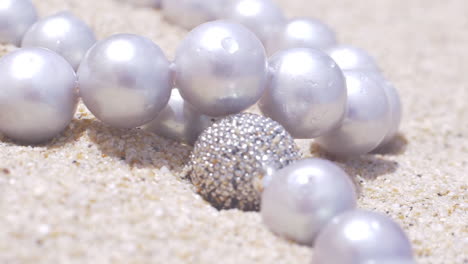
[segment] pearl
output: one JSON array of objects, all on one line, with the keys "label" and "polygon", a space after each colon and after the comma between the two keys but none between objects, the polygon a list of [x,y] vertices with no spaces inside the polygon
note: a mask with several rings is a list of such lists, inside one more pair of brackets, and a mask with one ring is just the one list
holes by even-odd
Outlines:
[{"label": "pearl", "polygon": [[270,40],[276,33],[286,22],[284,15],[281,9],[270,0],[233,0],[228,3],[223,11],[222,16],[225,19],[242,24],[254,32],[263,43],[268,43]]},{"label": "pearl", "polygon": [[353,183],[348,175],[340,167],[329,161],[322,159],[311,159],[298,161],[278,171],[272,175],[272,179],[265,189],[262,195],[261,209],[261,213],[264,223],[274,232],[279,235],[303,244],[312,245],[319,232],[326,224],[330,220],[334,217],[348,210],[353,210],[356,206],[356,192]]},{"label": "pearl", "polygon": [[120,128],[134,128],[145,124],[153,120],[166,105],[171,93],[171,85],[169,62],[159,47],[150,40],[140,36],[128,34],[117,34],[97,43],[91,48],[83,59],[78,71],[78,76],[80,87],[80,94],[86,106],[96,117],[108,125]]},{"label": "pearl", "polygon": [[339,156],[345,156],[365,154],[375,149],[382,141],[389,129],[391,120],[390,108],[384,88],[371,78],[360,72],[348,71],[344,73],[346,78],[348,98],[347,113],[342,125],[338,128],[315,140],[326,152]]},{"label": "pearl", "polygon": [[17,46],[21,43],[21,40],[24,34],[30,26],[36,22],[37,18],[37,14],[35,8],[30,0],[2,0],[0,3],[0,42],[5,43],[11,43]]},{"label": "pearl", "polygon": [[377,148],[382,148],[386,146],[397,134],[399,129],[402,117],[402,107],[400,97],[398,92],[394,85],[385,78],[380,71],[370,70],[363,70],[365,71],[357,70],[353,70],[370,78],[379,83],[379,85],[383,87],[388,99],[390,110],[391,119],[389,128],[384,138]]},{"label": "pearl", "polygon": [[238,113],[256,103],[261,96],[265,87],[267,76],[267,65],[265,52],[261,43],[255,35],[241,25],[223,21],[216,21],[203,24],[191,31],[176,52],[175,65],[176,85],[180,90],[182,97],[203,114],[215,117]]},{"label": "pearl", "polygon": [[402,117],[402,107],[400,97],[397,90],[391,82],[385,81],[384,88],[390,105],[391,113],[391,125],[380,146],[384,146],[388,144],[391,140],[395,138],[399,130],[400,125]]},{"label": "pearl", "polygon": [[347,93],[345,81],[342,71],[328,55],[318,50],[312,49],[290,49],[278,53],[270,59],[271,77],[265,92],[259,103],[262,113],[283,125],[294,138],[312,138],[317,137],[339,126],[344,117],[346,109]]},{"label": "pearl", "polygon": [[202,132],[213,123],[214,119],[198,112],[190,105],[184,101],[179,92],[178,89],[174,89],[172,93],[168,104],[154,120],[144,126],[145,129],[164,137],[193,145],[194,143]]},{"label": "pearl", "polygon": [[379,71],[379,67],[373,58],[365,51],[361,49],[347,45],[340,45],[327,49],[326,51],[336,62],[342,70],[364,70]]},{"label": "pearl", "polygon": [[222,0],[180,0],[176,1],[172,0],[161,0],[162,13],[165,18],[169,21],[173,23],[183,27],[187,29],[191,29],[203,23],[213,20],[217,19],[220,11],[221,5],[224,4]]},{"label": "pearl", "polygon": [[269,54],[272,55],[276,52],[282,50],[294,48],[306,48],[325,49],[337,44],[336,37],[334,31],[329,27],[320,21],[315,19],[305,18],[297,18],[289,21],[279,32],[277,36],[269,41],[266,46]]},{"label": "pearl", "polygon": [[276,122],[266,117],[249,113],[241,113],[221,119],[208,128],[199,136],[192,153],[190,163],[191,170],[189,176],[192,182],[200,194],[215,207],[219,209],[228,209],[235,208],[243,210],[259,210],[261,192],[265,183],[275,171],[284,167],[299,159],[301,154],[292,137]]},{"label": "pearl", "polygon": [[403,263],[408,264],[413,263],[413,255],[411,245],[403,230],[394,222],[386,216],[378,213],[361,210],[354,210],[343,214],[333,219],[322,231],[317,238],[314,250],[313,263],[342,264],[342,263],[353,264],[373,263],[380,264],[398,264]]},{"label": "pearl", "polygon": [[62,57],[51,51],[41,48],[23,48],[10,53],[0,59],[0,131],[10,138],[26,143],[39,143],[50,139],[62,132],[70,123],[75,112],[78,99],[76,76],[70,65]]},{"label": "pearl", "polygon": [[65,11],[42,19],[35,23],[25,34],[22,41],[22,47],[34,47],[34,46],[47,48],[63,56],[72,66],[76,70],[85,54],[88,50],[96,41],[93,31],[81,20],[69,12]]},{"label": "pearl", "polygon": [[385,79],[381,73],[373,71],[371,72],[367,72],[368,75],[383,86],[389,103],[391,115],[390,127],[381,143],[379,144],[378,148],[385,147],[398,133],[402,117],[402,106],[399,94],[397,90],[392,83]]}]

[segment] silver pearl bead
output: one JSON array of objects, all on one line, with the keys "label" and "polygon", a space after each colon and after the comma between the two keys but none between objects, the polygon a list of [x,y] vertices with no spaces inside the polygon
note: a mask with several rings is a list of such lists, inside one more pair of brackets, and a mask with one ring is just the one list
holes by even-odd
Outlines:
[{"label": "silver pearl bead", "polygon": [[159,47],[150,40],[140,36],[128,34],[117,34],[97,43],[91,48],[83,59],[78,71],[78,76],[80,88],[80,94],[86,106],[97,118],[111,126],[122,128],[134,128],[145,124],[154,119],[167,104],[171,91],[171,83],[169,62]]},{"label": "silver pearl bead", "polygon": [[37,14],[36,10],[34,6],[30,0],[2,0],[0,3],[0,43],[11,43],[19,47],[22,38],[24,34],[28,29],[31,25],[35,23],[37,19]]},{"label": "silver pearl bead", "polygon": [[291,20],[280,30],[278,34],[267,43],[266,47],[269,55],[273,55],[277,51],[294,48],[306,48],[325,49],[331,47],[337,43],[336,37],[334,32],[330,27],[318,20],[307,18],[297,18]]},{"label": "silver pearl bead", "polygon": [[387,80],[380,72],[368,72],[369,76],[381,84],[384,89],[386,93],[390,108],[391,116],[390,126],[384,138],[378,147],[378,148],[385,147],[398,133],[402,117],[402,106],[399,94],[397,90],[392,83]]},{"label": "silver pearl bead", "polygon": [[78,99],[76,76],[74,71],[68,62],[54,52],[41,48],[23,48],[8,54],[0,59],[0,131],[12,139],[27,143],[39,143],[51,139],[65,129],[71,121],[75,112]]},{"label": "silver pearl bead", "polygon": [[187,29],[191,29],[203,23],[213,20],[217,19],[219,15],[219,10],[224,3],[220,0],[180,0],[176,1],[172,0],[161,0],[162,13],[167,20],[175,24],[183,27]]},{"label": "silver pearl bead", "polygon": [[150,131],[164,137],[193,145],[194,143],[202,132],[213,123],[214,119],[198,112],[190,105],[184,101],[179,92],[178,89],[173,89],[172,93],[168,104],[155,119],[143,127],[145,130]]},{"label": "silver pearl bead", "polygon": [[348,175],[341,168],[329,161],[321,159],[305,159],[294,163],[278,171],[272,175],[272,180],[266,187],[262,195],[261,206],[261,214],[264,222],[274,233],[303,244],[312,245],[319,232],[326,224],[330,220],[334,217],[348,210],[353,210],[356,206],[356,193],[353,183]]},{"label": "silver pearl bead", "polygon": [[268,43],[281,28],[287,22],[281,9],[270,0],[233,0],[226,4],[222,14],[222,18],[241,24],[252,30],[263,43]]},{"label": "silver pearl bead", "polygon": [[244,113],[230,116],[220,120],[205,130],[200,136],[195,144],[191,157],[191,163],[192,169],[189,175],[198,192],[215,207],[221,209],[237,208],[243,210],[258,210],[260,202],[260,196],[263,189],[264,183],[268,181],[275,170],[280,169],[300,158],[300,152],[292,137],[286,132],[282,126],[270,119],[262,116],[248,113]]},{"label": "silver pearl bead", "polygon": [[87,51],[96,41],[95,35],[89,26],[70,12],[64,11],[40,20],[30,27],[28,31],[25,34],[22,41],[22,47],[44,47],[56,52],[64,57],[72,66],[76,70]]},{"label": "silver pearl bead", "polygon": [[342,264],[342,263],[353,264],[373,263],[380,264],[398,264],[403,263],[408,264],[413,263],[413,255],[411,245],[403,230],[392,220],[386,216],[378,213],[361,210],[354,210],[343,214],[333,219],[322,231],[317,238],[314,249],[313,263]]},{"label": "silver pearl bead", "polygon": [[391,125],[383,140],[379,146],[384,146],[388,144],[393,138],[395,138],[399,130],[400,125],[402,118],[402,107],[400,97],[397,90],[393,84],[388,81],[385,81],[384,87],[389,103],[391,111]]},{"label": "silver pearl bead", "polygon": [[362,70],[379,71],[379,68],[375,60],[365,51],[359,48],[347,45],[340,45],[327,49],[326,51],[335,61],[339,65],[342,70]]},{"label": "silver pearl bead", "polygon": [[344,72],[346,78],[348,98],[347,112],[341,126],[318,138],[316,141],[326,152],[339,156],[348,156],[365,154],[375,149],[382,141],[389,129],[391,120],[390,108],[387,97],[383,87],[377,82],[363,73],[354,71]]},{"label": "silver pearl bead", "polygon": [[270,59],[271,78],[264,94],[259,103],[262,113],[283,125],[294,138],[312,138],[317,137],[339,126],[345,115],[347,94],[345,81],[342,71],[330,57],[321,51],[313,49],[290,49],[278,53]]},{"label": "silver pearl bead", "polygon": [[386,146],[397,134],[399,129],[402,117],[402,107],[400,97],[396,89],[383,75],[380,71],[364,70],[353,70],[370,78],[379,83],[380,86],[383,87],[388,99],[390,110],[391,119],[389,129],[386,134],[384,138],[377,148],[382,148]]},{"label": "silver pearl bead", "polygon": [[177,51],[175,61],[176,88],[178,87],[183,98],[191,104],[197,110],[204,114],[215,117],[238,113],[256,103],[261,96],[265,87],[267,76],[267,65],[265,52],[261,43],[255,35],[241,25],[223,21],[215,21],[202,24],[190,32]]}]

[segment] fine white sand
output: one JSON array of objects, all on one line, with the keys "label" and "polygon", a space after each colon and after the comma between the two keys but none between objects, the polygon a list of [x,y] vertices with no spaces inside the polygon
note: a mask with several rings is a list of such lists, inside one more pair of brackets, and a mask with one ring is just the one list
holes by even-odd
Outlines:
[{"label": "fine white sand", "polygon": [[[310,263],[313,250],[276,237],[262,223],[258,213],[247,213],[235,210],[217,211],[197,195],[189,182],[181,177],[191,148],[136,129],[127,131],[105,127],[81,105],[68,131],[50,143],[39,146],[22,146],[0,136],[0,264],[31,263],[224,263]],[[368,1],[344,0],[282,0],[278,2],[291,17],[305,16],[322,19],[335,28],[341,41],[364,48],[376,57],[385,73],[400,91],[404,107],[404,117],[401,134],[385,154],[370,155],[338,162],[353,176],[360,187],[359,207],[388,214],[402,226],[412,241],[418,263],[467,264],[468,260],[468,120],[468,3],[464,0],[390,0]],[[137,9],[108,0],[34,0],[42,17],[67,8],[91,24],[100,38],[116,33],[136,33],[151,38],[165,50],[170,58],[186,31],[162,20],[160,11],[142,8]],[[311,140],[300,140],[300,146],[306,156],[321,156]],[[0,46],[1,55],[14,47]]]}]

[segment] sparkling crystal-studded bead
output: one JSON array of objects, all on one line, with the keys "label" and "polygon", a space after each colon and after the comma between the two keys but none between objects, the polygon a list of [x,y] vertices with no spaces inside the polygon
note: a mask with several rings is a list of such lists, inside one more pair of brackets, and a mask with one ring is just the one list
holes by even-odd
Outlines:
[{"label": "sparkling crystal-studded bead", "polygon": [[242,113],[225,118],[218,121],[203,132],[195,144],[191,159],[191,166],[190,179],[197,188],[199,193],[214,206],[219,209],[225,209],[236,208],[248,211],[259,209],[260,197],[264,184],[268,184],[268,179],[274,171],[288,165],[301,157],[300,152],[293,139],[280,124],[266,117],[248,113]]}]

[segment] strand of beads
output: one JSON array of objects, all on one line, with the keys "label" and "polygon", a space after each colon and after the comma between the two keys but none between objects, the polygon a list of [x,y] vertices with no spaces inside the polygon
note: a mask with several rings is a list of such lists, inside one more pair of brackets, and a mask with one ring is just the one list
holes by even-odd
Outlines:
[{"label": "strand of beads", "polygon": [[[318,138],[317,142],[323,150],[336,156],[345,156],[366,154],[378,148],[383,148],[396,136],[401,119],[401,105],[397,90],[384,78],[374,59],[361,49],[347,45],[337,44],[336,36],[332,29],[320,21],[308,18],[299,18],[287,19],[279,7],[269,0],[182,0],[176,1],[168,0],[161,3],[162,14],[171,22],[189,29],[214,19],[221,19],[242,24],[254,32],[262,42],[270,58],[269,63],[271,80],[259,104],[262,113],[280,123],[296,138]],[[336,64],[341,69],[347,82],[354,88],[343,88],[343,77],[338,76],[337,69],[333,70]],[[305,51],[295,50],[297,48],[317,49]],[[372,95],[360,96],[367,93],[373,89]],[[324,53],[332,58],[334,62],[330,62]],[[304,55],[305,60],[299,59],[299,55]],[[374,103],[366,106],[365,101]],[[370,133],[372,137],[362,137]],[[347,104],[342,103],[348,97]],[[295,72],[288,72],[285,68]],[[329,67],[324,67],[328,63]]]},{"label": "strand of beads", "polygon": [[96,41],[93,31],[82,21],[69,12],[61,12],[37,21],[37,12],[30,0],[5,0],[0,2],[0,42],[12,44],[23,47],[0,59],[0,82],[2,89],[0,96],[0,131],[11,138],[24,143],[40,143],[51,139],[64,130],[70,123],[74,115],[78,101],[77,77],[75,72],[86,52]]},{"label": "strand of beads", "polygon": [[[271,134],[282,133],[282,142],[291,137],[275,129],[274,121],[249,114],[240,114],[221,120],[203,132],[196,142],[191,159],[193,169],[190,176],[202,195],[218,208],[229,208],[254,209],[260,206],[264,223],[275,233],[303,244],[315,246],[314,263],[350,263],[362,264],[366,263],[407,264],[413,263],[411,245],[401,228],[385,215],[356,209],[356,192],[348,175],[333,163],[319,159],[307,159],[295,162],[295,144],[283,158],[283,164],[275,162],[271,157],[283,151],[284,147],[274,146],[264,149],[264,145],[273,145],[264,141]],[[365,154],[388,143],[396,135],[401,117],[401,107],[398,94],[393,86],[383,78],[374,60],[363,50],[348,45],[337,45],[335,35],[331,29],[319,21],[310,19],[294,19],[287,22],[279,10],[270,1],[256,0],[230,1],[226,9],[207,7],[197,0],[162,3],[163,14],[171,21],[184,27],[189,28],[212,19],[214,9],[219,17],[240,23],[251,29],[265,45],[269,55],[274,54],[269,61],[269,74],[267,86],[259,102],[262,113],[280,123],[296,138],[309,138],[318,137],[317,141],[323,149],[336,155],[345,156]],[[195,43],[198,27],[187,42],[207,57],[210,51],[202,49]],[[204,109],[197,104],[207,99],[186,97],[186,101],[194,104],[196,110]],[[173,14],[186,14],[184,20],[178,20]],[[234,41],[229,41],[228,50],[232,49]],[[212,91],[199,91],[197,95],[206,94]],[[191,54],[182,53],[186,57],[197,57]],[[206,32],[209,27],[209,23],[204,26]],[[209,47],[215,47],[216,43],[212,42]],[[185,87],[183,82],[177,87]],[[198,89],[191,84],[190,89]]]},{"label": "strand of beads", "polygon": [[[74,113],[78,96],[76,83],[84,103],[97,118],[114,127],[131,128],[143,125],[179,140],[194,141],[200,133],[191,158],[191,180],[199,189],[200,194],[219,208],[260,209],[265,223],[274,233],[317,248],[313,263],[413,263],[411,246],[401,229],[388,218],[375,213],[356,210],[356,192],[348,175],[333,163],[319,159],[298,160],[300,155],[292,138],[314,138],[329,153],[345,156],[367,153],[394,137],[400,121],[401,108],[396,90],[381,76],[375,62],[364,51],[348,46],[337,46],[334,33],[319,21],[307,19],[286,20],[280,9],[267,0],[209,1],[196,0],[162,1],[163,13],[171,20],[187,28],[220,17],[229,21],[213,21],[196,27],[179,46],[174,63],[169,62],[159,47],[146,38],[129,34],[114,35],[95,44],[94,34],[84,23],[69,13],[61,13],[42,19],[27,29],[20,25],[31,25],[36,19],[34,8],[28,0],[6,1],[0,12],[0,27],[5,33],[0,41],[18,44],[20,38],[24,47],[0,59],[0,84],[4,91],[0,97],[0,131],[14,139],[35,143],[50,139],[66,127]],[[263,113],[273,119],[251,114],[236,114],[258,102]],[[178,19],[179,10],[191,14],[184,19]],[[181,93],[170,96],[172,86],[177,87]],[[203,131],[212,122],[211,117],[223,118]],[[264,45],[272,56],[268,62]],[[30,8],[23,15],[20,7]],[[73,68],[78,69],[76,78]]]}]

